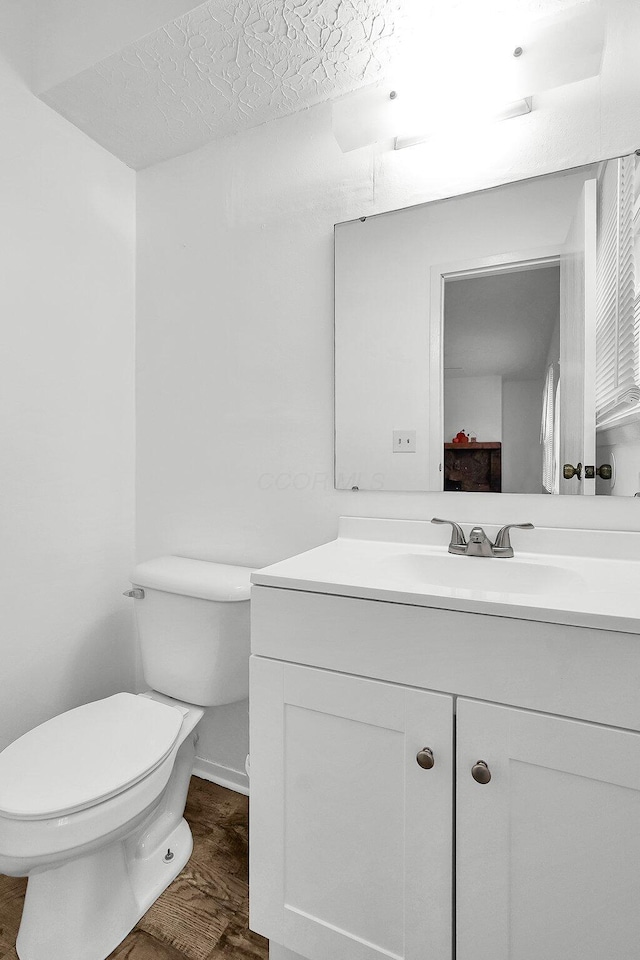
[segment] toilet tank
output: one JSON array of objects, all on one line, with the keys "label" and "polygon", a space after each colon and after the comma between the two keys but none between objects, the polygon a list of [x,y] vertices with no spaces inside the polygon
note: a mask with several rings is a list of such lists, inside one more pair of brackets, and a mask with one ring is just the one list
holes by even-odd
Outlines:
[{"label": "toilet tank", "polygon": [[131,579],[133,586],[142,590],[144,596],[134,600],[144,678],[152,689],[176,699],[203,706],[221,705],[245,699],[248,695],[248,670],[250,646],[250,628],[249,605],[251,568],[172,556],[166,556],[144,562],[135,567]]}]

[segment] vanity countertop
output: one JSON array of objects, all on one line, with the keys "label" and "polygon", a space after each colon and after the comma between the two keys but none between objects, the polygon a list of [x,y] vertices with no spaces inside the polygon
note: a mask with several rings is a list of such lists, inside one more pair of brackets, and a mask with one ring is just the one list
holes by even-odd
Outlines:
[{"label": "vanity countertop", "polygon": [[[630,633],[640,633],[640,532],[539,528],[529,531],[512,530],[515,557],[507,559],[455,556],[448,553],[449,528],[437,527],[425,521],[340,518],[338,539],[254,572],[251,580],[256,585],[445,609],[449,610],[595,628]],[[483,523],[486,533],[493,539],[499,527]]]}]

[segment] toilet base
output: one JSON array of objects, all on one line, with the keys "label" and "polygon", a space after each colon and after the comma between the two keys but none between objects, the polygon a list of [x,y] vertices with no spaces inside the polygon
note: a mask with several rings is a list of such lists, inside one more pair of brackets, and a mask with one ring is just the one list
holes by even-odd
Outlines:
[{"label": "toilet base", "polygon": [[[87,856],[30,875],[16,949],[19,960],[105,960],[183,868],[191,855],[193,844],[190,828],[182,818],[177,825],[166,837],[163,844],[144,858],[135,855],[135,850],[126,839],[112,843]],[[169,850],[174,856],[166,859]]]}]

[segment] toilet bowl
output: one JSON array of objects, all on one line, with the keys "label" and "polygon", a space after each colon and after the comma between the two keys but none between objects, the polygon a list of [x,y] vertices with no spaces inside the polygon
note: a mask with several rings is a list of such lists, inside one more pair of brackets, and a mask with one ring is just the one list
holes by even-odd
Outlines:
[{"label": "toilet bowl", "polygon": [[[133,575],[136,615],[145,668],[164,689],[140,694],[122,693],[72,709],[31,730],[0,753],[0,873],[29,877],[23,914],[16,947],[20,960],[105,960],[189,860],[193,839],[183,815],[195,752],[195,729],[207,706],[245,698],[248,667],[248,608],[250,569],[168,556],[139,566]],[[171,696],[171,689],[193,695],[193,702]]]}]

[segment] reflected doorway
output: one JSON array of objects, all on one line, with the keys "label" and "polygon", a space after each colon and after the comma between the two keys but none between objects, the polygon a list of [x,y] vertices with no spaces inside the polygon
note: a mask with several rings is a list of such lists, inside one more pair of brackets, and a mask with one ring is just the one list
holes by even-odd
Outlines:
[{"label": "reflected doorway", "polygon": [[551,493],[557,480],[560,335],[560,256],[481,268],[445,278],[443,298],[444,489],[456,491],[531,493]]}]

